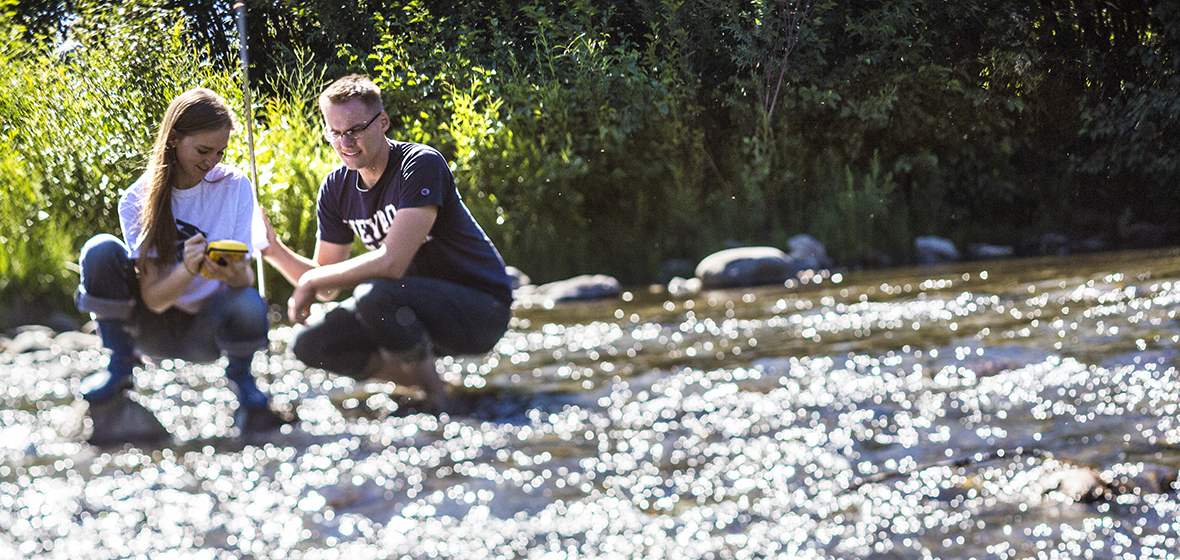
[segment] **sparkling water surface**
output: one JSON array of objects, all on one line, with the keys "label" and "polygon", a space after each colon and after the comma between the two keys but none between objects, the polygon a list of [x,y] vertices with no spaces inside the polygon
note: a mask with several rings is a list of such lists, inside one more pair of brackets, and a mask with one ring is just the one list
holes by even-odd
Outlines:
[{"label": "sparkling water surface", "polygon": [[106,363],[94,341],[59,336],[40,350],[0,353],[0,558],[247,558],[370,559],[397,558],[1172,558],[1180,555],[1180,501],[1173,485],[1180,463],[1177,300],[1180,296],[1180,250],[1162,250],[881,271],[814,274],[785,286],[703,293],[687,298],[642,288],[615,301],[517,307],[511,331],[487,357],[438,360],[462,402],[454,415],[424,415],[390,385],[358,383],[303,366],[286,351],[289,328],[274,329],[271,350],[254,361],[262,384],[281,404],[298,403],[299,424],[267,436],[239,434],[231,423],[235,401],[218,365],[154,362],[137,375],[135,398],[155,413],[175,440],[158,446],[93,447],[86,443],[85,407],[76,395],[81,378]]}]

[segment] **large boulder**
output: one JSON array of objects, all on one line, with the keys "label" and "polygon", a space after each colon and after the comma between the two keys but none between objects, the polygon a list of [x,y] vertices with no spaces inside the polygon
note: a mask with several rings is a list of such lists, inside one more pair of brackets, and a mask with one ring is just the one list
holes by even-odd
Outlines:
[{"label": "large boulder", "polygon": [[12,354],[19,354],[47,350],[51,349],[53,344],[55,333],[47,327],[33,325],[19,328],[15,337],[10,340],[4,342],[4,346],[3,350]]},{"label": "large boulder", "polygon": [[916,260],[918,264],[927,265],[960,261],[960,254],[953,242],[947,239],[933,236],[923,236],[915,239]]},{"label": "large boulder", "polygon": [[1124,246],[1137,249],[1158,247],[1166,243],[1167,233],[1163,227],[1156,224],[1141,222],[1128,224],[1121,232]]},{"label": "large boulder", "polygon": [[743,247],[723,250],[708,256],[697,265],[695,275],[700,279],[703,289],[718,289],[776,284],[780,284],[796,276],[799,269],[794,260],[784,252],[774,247]]},{"label": "large boulder", "polygon": [[620,282],[611,276],[601,275],[583,275],[542,285],[537,288],[535,295],[546,301],[556,303],[614,298],[619,296],[622,292]]},{"label": "large boulder", "polygon": [[1053,232],[1041,234],[1026,237],[1021,243],[1018,252],[1023,255],[1036,256],[1063,256],[1069,254],[1069,239],[1065,236],[1061,234]]},{"label": "large boulder", "polygon": [[798,270],[818,270],[832,268],[832,262],[827,253],[824,245],[812,236],[805,234],[800,234],[792,237],[788,240],[789,254]]},{"label": "large boulder", "polygon": [[1076,253],[1092,253],[1103,252],[1111,249],[1111,244],[1109,239],[1106,235],[1099,233],[1100,234],[1091,235],[1077,240],[1071,243],[1070,250]]},{"label": "large boulder", "polygon": [[170,441],[172,436],[163,426],[151,411],[124,392],[105,401],[97,403],[89,403],[89,416],[92,428],[88,442],[92,445],[103,447],[117,446],[127,444],[155,445]]},{"label": "large boulder", "polygon": [[1015,253],[1013,246],[996,245],[981,243],[968,245],[968,254],[970,258],[978,260],[991,260],[1012,257]]}]

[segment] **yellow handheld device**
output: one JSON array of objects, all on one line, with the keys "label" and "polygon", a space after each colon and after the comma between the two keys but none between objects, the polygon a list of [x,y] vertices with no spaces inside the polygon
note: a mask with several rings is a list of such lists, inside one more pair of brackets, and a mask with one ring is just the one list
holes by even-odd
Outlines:
[{"label": "yellow handheld device", "polygon": [[[248,251],[248,248],[246,244],[233,240],[221,240],[211,242],[207,245],[206,254],[221,265],[224,266],[230,261],[235,260],[241,260],[245,258]],[[200,273],[207,278],[211,278],[203,268]]]}]

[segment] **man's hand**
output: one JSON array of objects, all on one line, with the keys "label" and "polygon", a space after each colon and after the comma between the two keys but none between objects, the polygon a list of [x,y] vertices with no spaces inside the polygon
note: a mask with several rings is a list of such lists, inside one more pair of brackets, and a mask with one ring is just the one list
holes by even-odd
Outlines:
[{"label": "man's hand", "polygon": [[265,258],[272,257],[279,249],[281,243],[274,228],[265,212],[261,212],[262,220],[264,225],[268,246],[260,251],[261,255]]},{"label": "man's hand", "polygon": [[289,320],[294,323],[301,324],[305,323],[310,313],[311,306],[315,299],[315,289],[311,287],[308,283],[300,282],[296,287],[288,302],[288,312]]}]

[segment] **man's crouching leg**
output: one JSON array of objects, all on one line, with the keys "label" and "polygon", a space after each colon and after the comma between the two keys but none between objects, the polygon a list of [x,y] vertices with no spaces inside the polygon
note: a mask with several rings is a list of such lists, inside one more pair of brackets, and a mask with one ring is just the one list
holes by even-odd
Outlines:
[{"label": "man's crouching leg", "polygon": [[384,348],[374,353],[366,369],[366,377],[382,381],[388,381],[403,387],[415,387],[423,391],[436,412],[449,412],[452,404],[446,388],[446,384],[438,373],[435,357],[430,344],[424,342],[405,352],[394,352]]},{"label": "man's crouching leg", "polygon": [[417,387],[423,391],[436,410],[441,411],[448,409],[446,385],[438,374],[429,334],[414,308],[415,303],[420,303],[422,296],[414,287],[417,281],[412,278],[398,281],[384,280],[361,284],[354,291],[352,300],[356,316],[377,343],[377,350],[370,353],[365,369],[372,377],[407,387]]}]

